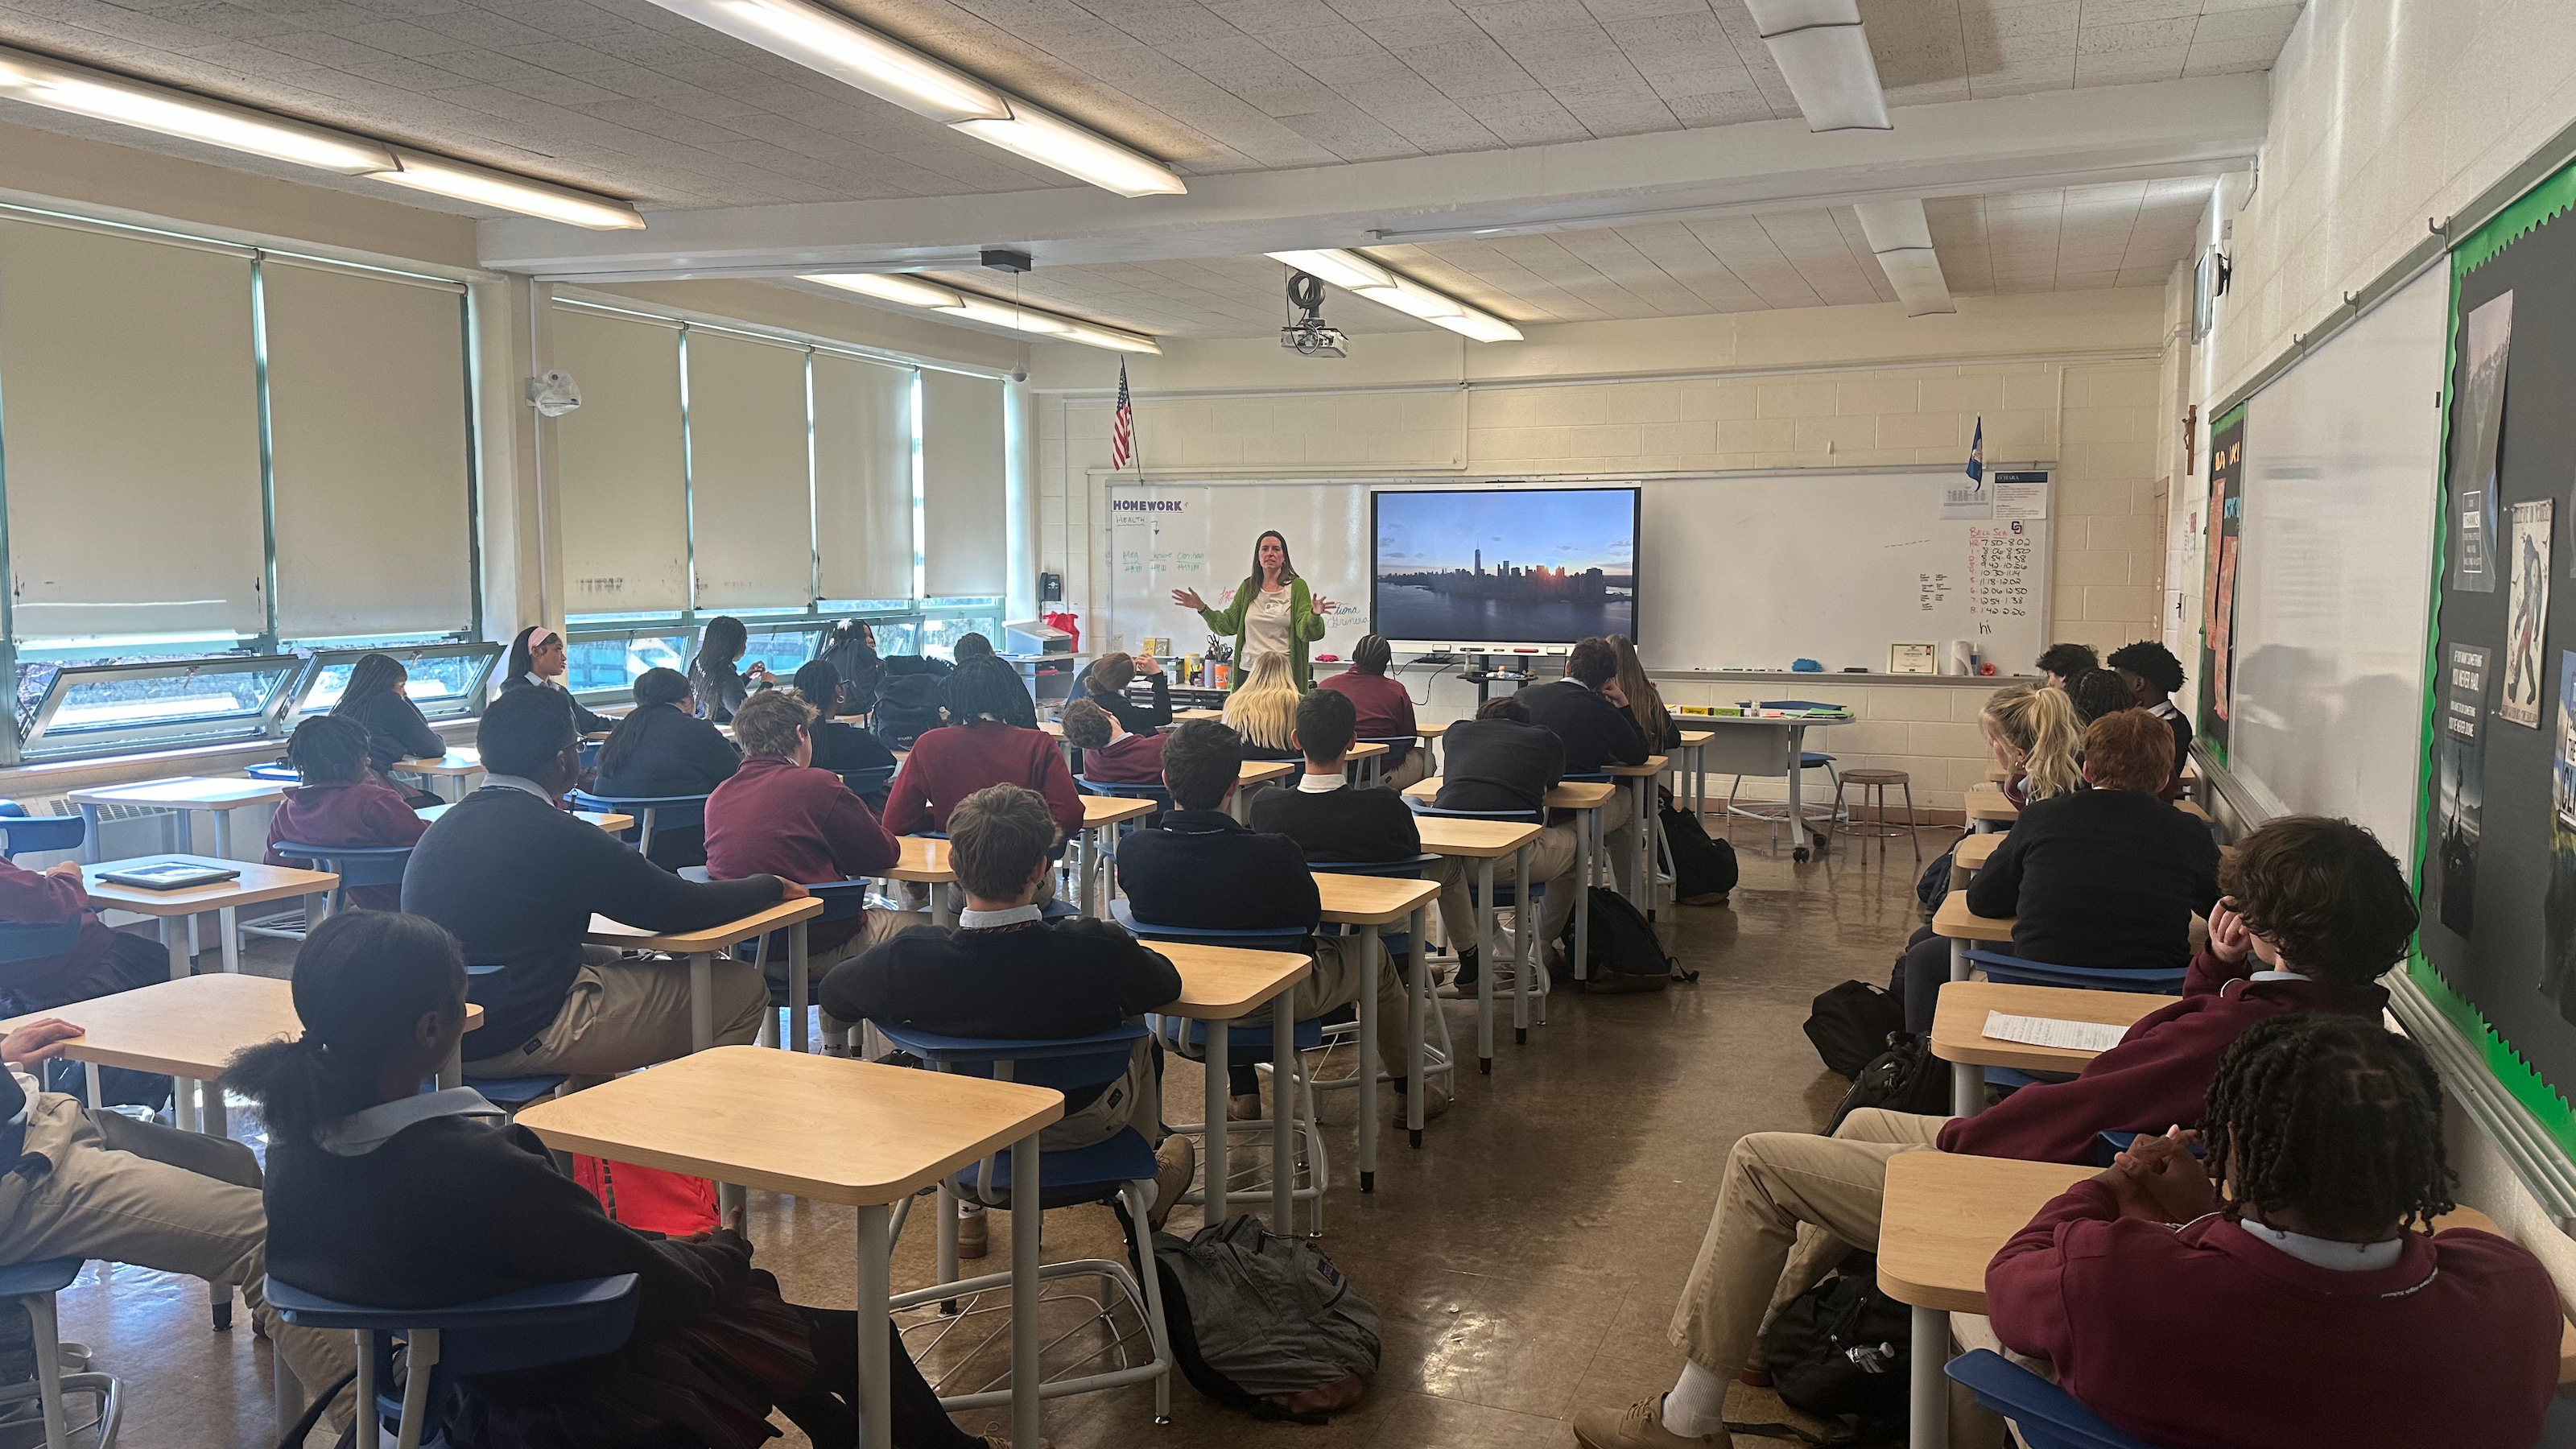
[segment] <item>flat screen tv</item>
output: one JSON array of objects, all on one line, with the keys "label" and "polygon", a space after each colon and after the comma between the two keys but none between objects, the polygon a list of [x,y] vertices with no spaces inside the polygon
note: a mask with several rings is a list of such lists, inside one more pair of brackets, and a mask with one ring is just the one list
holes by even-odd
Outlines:
[{"label": "flat screen tv", "polygon": [[1372,630],[1394,643],[1501,647],[1568,644],[1591,635],[1638,634],[1636,556],[1642,493],[1638,488],[1488,489],[1381,490],[1372,494]]}]

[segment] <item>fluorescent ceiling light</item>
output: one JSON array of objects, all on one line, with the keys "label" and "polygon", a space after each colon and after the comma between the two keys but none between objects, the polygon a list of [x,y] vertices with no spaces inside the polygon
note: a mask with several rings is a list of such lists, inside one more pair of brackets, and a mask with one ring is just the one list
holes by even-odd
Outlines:
[{"label": "fluorescent ceiling light", "polygon": [[884,273],[808,274],[799,279],[845,290],[887,302],[938,312],[958,319],[1115,350],[1160,355],[1158,341],[1149,336],[942,285],[904,274]]},{"label": "fluorescent ceiling light", "polygon": [[1812,130],[1893,129],[1880,79],[1855,0],[1745,0],[1763,39]]},{"label": "fluorescent ceiling light", "polygon": [[953,128],[1089,183],[1127,197],[1160,194],[1185,194],[1188,188],[1178,175],[1148,156],[1042,111],[1024,101],[1012,100],[1009,119],[960,121]]},{"label": "fluorescent ceiling light", "polygon": [[372,175],[372,179],[592,229],[644,229],[645,222],[631,205],[539,181],[405,150],[396,150],[401,169]]},{"label": "fluorescent ceiling light", "polygon": [[822,7],[795,0],[653,0],[663,8],[947,125],[974,119],[1005,120],[1013,113],[1004,94],[932,57]]},{"label": "fluorescent ceiling light", "polygon": [[1342,249],[1272,252],[1270,258],[1309,273],[1354,294],[1477,340],[1486,342],[1522,340],[1523,334],[1510,322],[1401,275],[1360,254]]},{"label": "fluorescent ceiling light", "polygon": [[1855,210],[1870,247],[1909,316],[1956,312],[1928,227],[1928,218],[1921,199],[1857,203]]},{"label": "fluorescent ceiling light", "polygon": [[0,96],[225,148],[350,176],[393,170],[397,164],[391,152],[381,144],[305,123],[0,47]]}]

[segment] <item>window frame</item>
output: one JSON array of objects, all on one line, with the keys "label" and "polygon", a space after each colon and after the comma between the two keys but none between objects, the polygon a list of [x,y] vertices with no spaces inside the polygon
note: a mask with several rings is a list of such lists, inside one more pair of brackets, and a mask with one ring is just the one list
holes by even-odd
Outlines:
[{"label": "window frame", "polygon": [[[573,616],[564,630],[568,649],[587,643],[618,642],[686,636],[693,651],[696,638],[711,619],[728,614],[743,621],[749,634],[805,633],[809,639],[804,656],[792,663],[776,659],[763,660],[774,673],[784,676],[816,656],[831,627],[845,620],[864,622],[876,628],[903,627],[917,631],[931,619],[989,620],[997,643],[1006,601],[1001,595],[921,601],[903,601],[895,607],[845,607],[854,604],[894,604],[898,601],[822,601],[804,610],[720,610],[648,616],[620,615]],[[631,686],[574,691],[575,697],[588,707],[629,703]],[[691,651],[682,651],[683,669]]]},{"label": "window frame", "polygon": [[425,659],[480,658],[469,685],[453,700],[441,700],[426,704],[415,703],[432,724],[479,718],[487,699],[491,679],[507,648],[496,642],[448,638],[436,641],[310,650],[306,670],[293,691],[293,701],[280,715],[281,721],[296,721],[329,711],[330,706],[308,703],[327,671],[374,653],[392,655],[408,669]]},{"label": "window frame", "polygon": [[[57,670],[23,732],[22,756],[47,762],[271,740],[277,737],[282,710],[299,694],[296,685],[304,676],[307,660],[294,654],[261,652],[157,660],[141,663],[63,665]],[[275,675],[257,709],[247,714],[200,715],[77,729],[77,737],[53,749],[44,746],[73,690],[95,684],[193,678],[205,675]],[[13,709],[11,738],[19,737]]]}]

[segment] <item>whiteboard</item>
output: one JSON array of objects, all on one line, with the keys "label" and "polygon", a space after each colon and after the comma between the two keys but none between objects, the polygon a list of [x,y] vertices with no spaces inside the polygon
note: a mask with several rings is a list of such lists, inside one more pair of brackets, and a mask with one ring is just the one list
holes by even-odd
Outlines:
[{"label": "whiteboard", "polygon": [[2447,270],[2435,266],[2255,394],[2248,404],[2228,766],[2289,811],[2343,816],[2365,824],[2411,871],[2442,419],[2438,406],[2446,355]]},{"label": "whiteboard", "polygon": [[[1963,481],[1955,469],[1912,471],[1667,477],[1649,480],[1530,478],[1530,487],[1642,486],[1640,653],[1656,669],[1784,669],[1803,656],[1829,669],[1886,670],[1890,643],[1970,640],[2005,673],[2024,669],[2045,645],[2050,527],[2048,520],[1944,520],[1941,492]],[[1220,608],[1248,570],[1253,542],[1264,528],[1281,530],[1311,591],[1336,601],[1326,639],[1312,650],[1346,657],[1368,625],[1369,494],[1375,487],[1510,486],[1494,480],[1323,480],[1109,484],[1105,567],[1111,582],[1101,648],[1132,648],[1144,636],[1168,636],[1183,653],[1203,647],[1207,631],[1196,617],[1167,601],[1173,587],[1195,589]],[[2054,489],[2041,486],[2042,512]]]}]

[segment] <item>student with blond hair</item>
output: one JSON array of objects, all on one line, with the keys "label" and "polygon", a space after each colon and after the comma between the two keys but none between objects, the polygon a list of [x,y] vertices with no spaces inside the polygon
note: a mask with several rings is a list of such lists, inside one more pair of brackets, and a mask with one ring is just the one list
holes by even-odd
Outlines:
[{"label": "student with blond hair", "polygon": [[2078,756],[2079,733],[2074,706],[2065,690],[2017,685],[1996,691],[1980,712],[1980,729],[1998,766],[2009,772],[2001,790],[2017,808],[2081,788],[2082,779]]},{"label": "student with blond hair", "polygon": [[1269,651],[1253,661],[1251,674],[1227,699],[1221,720],[1240,736],[1247,759],[1302,759],[1293,741],[1296,712],[1301,693],[1292,676],[1287,655]]}]

